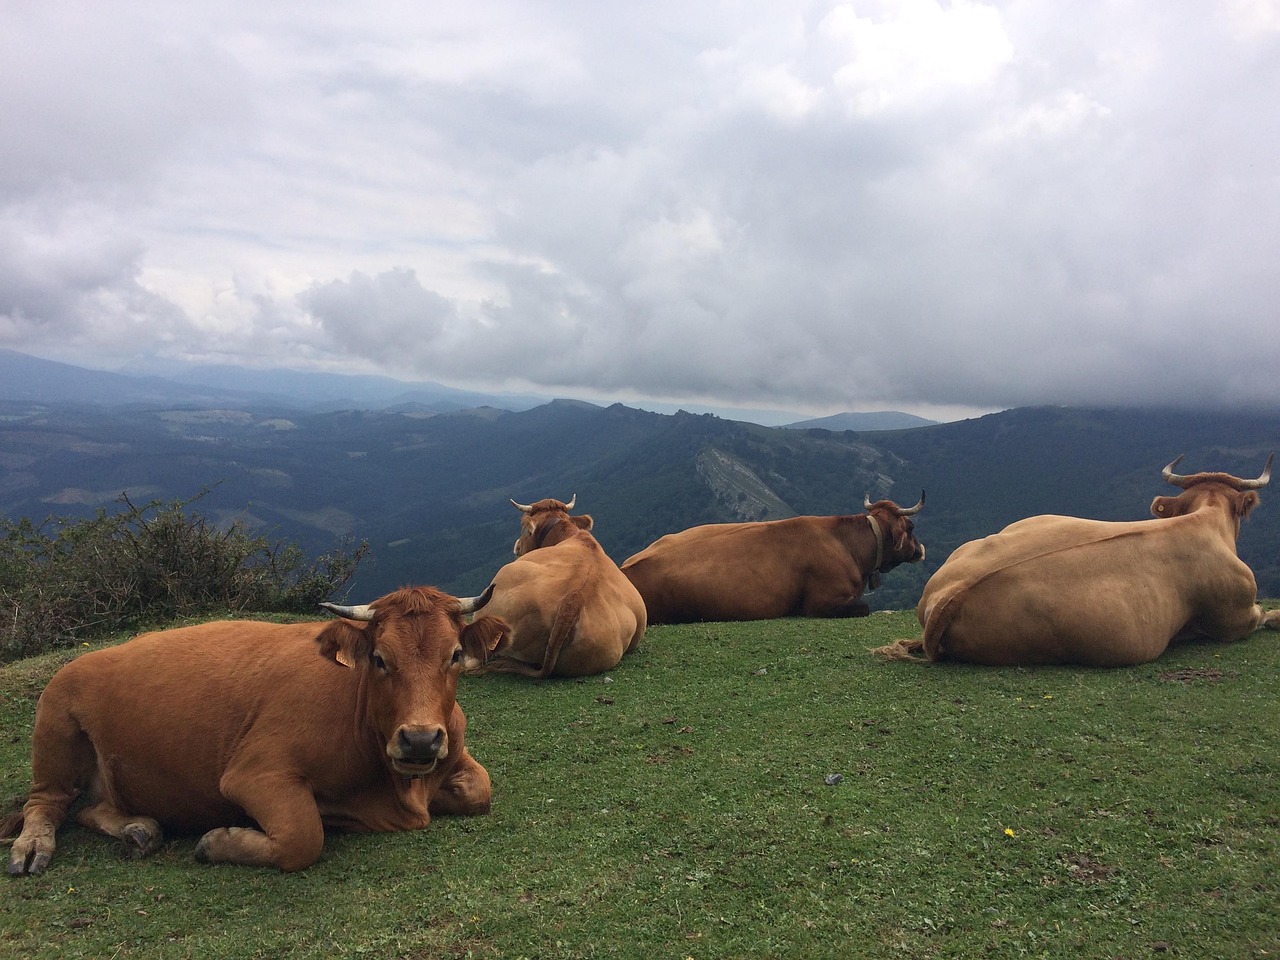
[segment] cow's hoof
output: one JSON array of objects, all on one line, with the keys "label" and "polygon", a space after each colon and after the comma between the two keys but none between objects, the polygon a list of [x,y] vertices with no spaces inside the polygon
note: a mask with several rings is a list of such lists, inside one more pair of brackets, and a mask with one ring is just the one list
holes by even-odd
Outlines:
[{"label": "cow's hoof", "polygon": [[152,855],[160,846],[163,839],[163,834],[159,824],[155,821],[148,818],[128,823],[123,829],[126,855],[130,859],[139,859]]},{"label": "cow's hoof", "polygon": [[229,832],[224,828],[219,828],[205,833],[198,842],[194,854],[196,860],[201,863],[210,863],[215,862],[212,852],[213,847],[216,841],[215,834],[225,834]]},{"label": "cow's hoof", "polygon": [[34,851],[28,854],[15,851],[7,867],[8,874],[12,876],[35,876],[44,872],[51,861],[51,853],[40,851]]}]

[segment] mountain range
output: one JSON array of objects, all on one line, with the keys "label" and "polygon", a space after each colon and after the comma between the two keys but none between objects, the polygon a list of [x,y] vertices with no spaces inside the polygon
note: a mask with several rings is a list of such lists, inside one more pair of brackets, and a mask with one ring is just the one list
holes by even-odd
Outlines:
[{"label": "mountain range", "polygon": [[[320,554],[350,542],[368,541],[371,550],[351,586],[351,598],[361,603],[404,583],[433,583],[458,593],[478,593],[501,564],[509,561],[520,515],[508,502],[578,496],[578,511],[593,515],[600,544],[619,562],[663,534],[702,523],[861,511],[864,494],[910,503],[928,491],[916,528],[929,553],[925,564],[893,570],[870,600],[877,609],[912,607],[927,577],[956,546],[1031,514],[1058,513],[1109,519],[1143,519],[1153,496],[1169,492],[1159,470],[1181,453],[1183,471],[1220,470],[1256,477],[1270,451],[1280,448],[1280,419],[1261,414],[1183,410],[1113,410],[1043,407],[1015,409],[970,420],[903,429],[835,430],[804,424],[782,428],[683,412],[670,415],[564,399],[508,410],[497,395],[473,406],[452,394],[374,408],[319,397],[309,406],[267,395],[233,378],[185,387],[172,380],[38,368],[23,379],[5,376],[19,361],[0,351],[0,514],[8,518],[83,517],[113,506],[125,490],[133,503],[185,501],[208,489],[191,509],[220,524],[240,520],[252,530]],[[1263,490],[1263,503],[1242,526],[1239,553],[1255,570],[1263,596],[1280,596],[1280,503]],[[36,396],[55,381],[66,396]],[[353,393],[358,384],[327,384]]]}]

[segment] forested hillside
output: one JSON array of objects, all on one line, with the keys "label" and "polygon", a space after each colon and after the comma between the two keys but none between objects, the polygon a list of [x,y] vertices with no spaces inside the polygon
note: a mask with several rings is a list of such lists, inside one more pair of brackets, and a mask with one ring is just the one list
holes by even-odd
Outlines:
[{"label": "forested hillside", "polygon": [[[1109,519],[1143,519],[1153,496],[1172,491],[1160,481],[1160,468],[1180,453],[1188,456],[1179,470],[1219,469],[1256,477],[1271,450],[1280,449],[1280,421],[1243,415],[1033,408],[912,430],[866,433],[768,428],[708,416],[651,414],[626,407],[559,401],[518,413],[485,408],[449,414],[378,412],[302,413],[268,409],[188,410],[0,404],[0,510],[6,517],[84,516],[112,507],[122,490],[134,501],[185,499],[214,486],[195,507],[219,522],[239,517],[257,529],[323,552],[344,538],[369,541],[371,553],[355,578],[351,596],[365,600],[406,582],[430,582],[458,592],[477,593],[510,557],[519,517],[508,501],[578,495],[578,511],[594,515],[598,540],[619,561],[665,533],[700,523],[860,511],[864,492],[911,504],[927,489],[927,506],[916,520],[929,557],[924,566],[894,570],[871,600],[876,608],[912,607],[928,574],[959,544],[1035,513],[1065,513]],[[1279,481],[1241,530],[1240,553],[1254,567],[1265,595],[1280,596],[1280,486]]]}]

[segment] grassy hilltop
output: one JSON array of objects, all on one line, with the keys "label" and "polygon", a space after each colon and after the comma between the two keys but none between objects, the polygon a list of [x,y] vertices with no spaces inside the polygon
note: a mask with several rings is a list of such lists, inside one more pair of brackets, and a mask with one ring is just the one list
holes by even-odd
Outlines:
[{"label": "grassy hilltop", "polygon": [[[1173,649],[1154,665],[1107,671],[1060,668],[993,669],[878,663],[865,650],[917,630],[910,613],[847,621],[782,621],[655,628],[609,677],[535,684],[502,676],[464,679],[459,696],[469,718],[468,743],[494,779],[494,810],[487,818],[436,820],[425,832],[328,838],[322,861],[299,875],[194,863],[194,838],[176,837],[147,862],[122,861],[112,841],[70,825],[45,876],[4,883],[0,956],[91,957],[715,958],[1130,957],[1266,957],[1280,952],[1280,712],[1275,708],[1280,642],[1266,631],[1232,647],[1189,645]],[[0,668],[0,792],[14,796],[29,786],[30,729],[36,696],[64,655],[29,659]]]}]

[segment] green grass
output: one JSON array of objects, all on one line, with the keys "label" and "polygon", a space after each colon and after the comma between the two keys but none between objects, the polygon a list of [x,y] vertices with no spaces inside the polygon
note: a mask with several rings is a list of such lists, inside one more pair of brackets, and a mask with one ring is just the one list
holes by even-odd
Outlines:
[{"label": "green grass", "polygon": [[[493,814],[483,818],[439,818],[426,831],[392,835],[330,835],[322,861],[300,874],[196,864],[193,837],[174,838],[150,861],[123,861],[113,842],[72,825],[63,829],[53,865],[42,877],[0,881],[0,956],[70,957],[690,958],[1257,957],[1280,956],[1280,638],[1266,631],[1239,645],[1178,647],[1150,666],[1108,671],[1061,668],[995,669],[879,663],[865,650],[916,631],[913,615],[898,612],[857,621],[786,621],[656,628],[610,677],[539,684],[504,676],[465,679],[459,696],[470,719],[468,743],[495,780]],[[60,659],[46,656],[0,670],[0,793],[16,796],[29,786],[30,727],[35,698]]]}]

